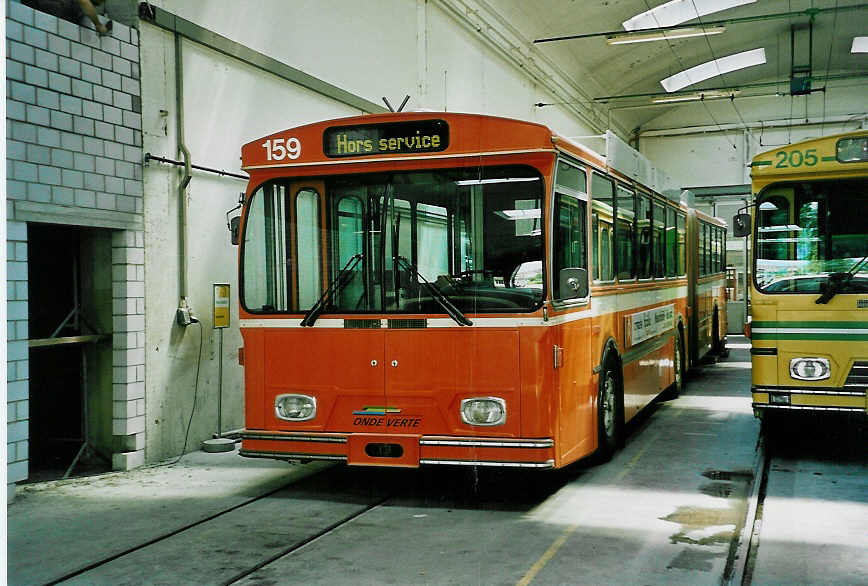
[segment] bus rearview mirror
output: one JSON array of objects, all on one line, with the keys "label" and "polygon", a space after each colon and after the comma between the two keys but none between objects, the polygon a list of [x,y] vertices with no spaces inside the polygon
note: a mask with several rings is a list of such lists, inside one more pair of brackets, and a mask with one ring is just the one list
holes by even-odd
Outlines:
[{"label": "bus rearview mirror", "polygon": [[232,245],[239,245],[240,229],[241,216],[234,216],[229,221],[229,226],[231,237],[231,241]]},{"label": "bus rearview mirror", "polygon": [[733,233],[735,237],[744,237],[749,235],[751,231],[751,218],[750,214],[742,213],[734,215],[733,222]]},{"label": "bus rearview mirror", "polygon": [[565,268],[560,270],[559,279],[561,297],[565,299],[570,299],[574,298],[579,299],[586,298],[589,293],[588,271],[583,268]]}]

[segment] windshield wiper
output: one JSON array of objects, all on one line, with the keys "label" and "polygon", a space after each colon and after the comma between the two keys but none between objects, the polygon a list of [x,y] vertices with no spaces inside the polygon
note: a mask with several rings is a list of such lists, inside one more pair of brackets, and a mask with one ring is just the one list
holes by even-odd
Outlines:
[{"label": "windshield wiper", "polygon": [[394,261],[399,265],[404,267],[413,273],[423,284],[432,296],[444,309],[449,316],[460,325],[465,326],[472,326],[473,322],[469,319],[449,301],[448,297],[422,276],[416,268],[405,257],[399,256],[395,256]]},{"label": "windshield wiper", "polygon": [[843,286],[850,281],[859,269],[868,259],[868,255],[866,255],[846,272],[840,272],[830,273],[827,286],[820,297],[815,300],[815,304],[826,304],[840,291]]},{"label": "windshield wiper", "polygon": [[305,315],[300,325],[303,327],[312,327],[319,316],[325,308],[328,301],[348,284],[352,279],[352,269],[362,260],[363,255],[359,253],[352,256],[332,281],[325,291],[317,301]]}]

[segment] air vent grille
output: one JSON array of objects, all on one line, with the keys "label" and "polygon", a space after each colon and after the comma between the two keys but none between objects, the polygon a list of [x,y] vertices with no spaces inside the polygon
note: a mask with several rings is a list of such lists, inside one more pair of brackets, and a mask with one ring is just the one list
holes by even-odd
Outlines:
[{"label": "air vent grille", "polygon": [[427,319],[422,318],[418,319],[388,319],[388,328],[393,329],[414,329],[427,328]]},{"label": "air vent grille", "polygon": [[378,329],[382,327],[382,320],[378,319],[344,319],[344,329]]},{"label": "air vent grille", "polygon": [[868,387],[868,361],[855,361],[851,370],[845,383],[845,387],[860,387],[864,388]]}]

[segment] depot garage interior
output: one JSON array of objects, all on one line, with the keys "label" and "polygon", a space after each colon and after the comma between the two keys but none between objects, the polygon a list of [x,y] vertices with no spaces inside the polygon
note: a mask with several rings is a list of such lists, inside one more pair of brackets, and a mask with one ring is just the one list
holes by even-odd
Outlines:
[{"label": "depot garage interior", "polygon": [[868,584],[868,4],[853,0],[321,0],[4,0],[6,165],[5,179],[7,531],[9,583],[398,583],[753,583]]}]

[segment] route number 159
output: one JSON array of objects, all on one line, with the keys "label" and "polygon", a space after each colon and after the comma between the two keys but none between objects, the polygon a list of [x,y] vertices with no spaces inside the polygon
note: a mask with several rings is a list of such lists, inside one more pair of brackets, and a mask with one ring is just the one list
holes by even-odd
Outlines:
[{"label": "route number 159", "polygon": [[301,146],[300,141],[296,138],[277,138],[266,140],[262,145],[266,150],[267,160],[272,161],[278,161],[286,159],[297,159],[301,153]]}]

